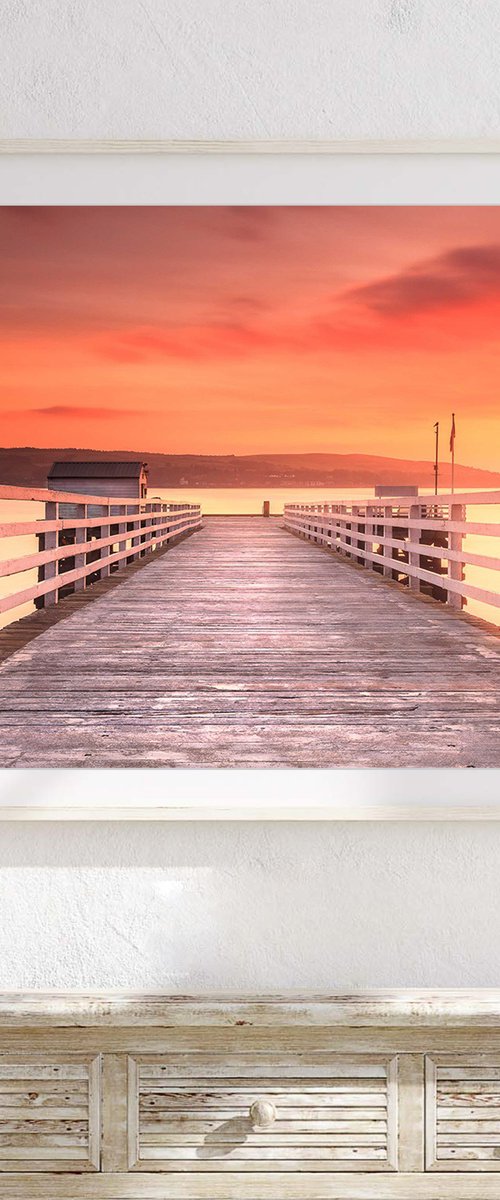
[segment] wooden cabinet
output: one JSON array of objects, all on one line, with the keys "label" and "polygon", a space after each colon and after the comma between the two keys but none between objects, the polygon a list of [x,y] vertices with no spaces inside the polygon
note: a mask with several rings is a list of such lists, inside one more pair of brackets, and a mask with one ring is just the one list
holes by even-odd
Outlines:
[{"label": "wooden cabinet", "polygon": [[372,996],[238,1000],[114,997],[0,997],[0,1200],[500,1200],[500,994],[398,994]]}]

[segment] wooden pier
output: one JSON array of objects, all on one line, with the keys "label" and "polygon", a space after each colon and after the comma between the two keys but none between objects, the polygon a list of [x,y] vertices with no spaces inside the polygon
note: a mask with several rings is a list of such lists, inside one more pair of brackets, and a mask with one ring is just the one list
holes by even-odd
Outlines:
[{"label": "wooden pier", "polygon": [[418,598],[398,584],[284,529],[283,518],[208,517],[200,531],[150,560],[88,603],[72,609],[74,597],[56,607],[69,615],[47,626],[47,612],[28,618],[44,630],[5,660],[0,669],[0,767],[298,768],[303,767],[500,767],[500,643],[493,629],[436,600]]}]

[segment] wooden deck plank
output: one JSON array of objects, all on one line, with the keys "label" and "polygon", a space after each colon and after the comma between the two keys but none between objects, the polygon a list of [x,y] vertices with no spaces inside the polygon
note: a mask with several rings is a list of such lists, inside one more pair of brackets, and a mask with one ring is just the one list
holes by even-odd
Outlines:
[{"label": "wooden deck plank", "polygon": [[208,517],[204,530],[135,570],[82,606],[68,599],[59,606],[57,622],[40,619],[40,635],[23,642],[22,631],[0,633],[0,656],[3,638],[20,644],[0,668],[0,767],[440,767],[500,767],[500,642],[494,632],[434,602],[422,602],[405,591],[284,532],[278,519]]}]

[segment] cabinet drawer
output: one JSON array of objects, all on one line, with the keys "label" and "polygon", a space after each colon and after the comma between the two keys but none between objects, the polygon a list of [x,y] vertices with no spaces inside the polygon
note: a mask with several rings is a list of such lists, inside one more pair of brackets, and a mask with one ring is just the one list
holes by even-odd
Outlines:
[{"label": "cabinet drawer", "polygon": [[99,1169],[100,1117],[99,1113],[100,1091],[100,1061],[98,1056],[67,1055],[63,1057],[23,1054],[0,1054],[0,1172],[48,1172],[94,1171]]},{"label": "cabinet drawer", "polygon": [[397,1095],[397,1059],[384,1056],[354,1055],[347,1057],[331,1053],[299,1052],[285,1055],[254,1051],[235,1055],[195,1052],[164,1056],[139,1056],[129,1059],[129,1168],[146,1171],[348,1171],[385,1171],[396,1169]]},{"label": "cabinet drawer", "polygon": [[500,1055],[493,1053],[433,1055],[426,1056],[426,1170],[451,1172],[500,1171]]}]

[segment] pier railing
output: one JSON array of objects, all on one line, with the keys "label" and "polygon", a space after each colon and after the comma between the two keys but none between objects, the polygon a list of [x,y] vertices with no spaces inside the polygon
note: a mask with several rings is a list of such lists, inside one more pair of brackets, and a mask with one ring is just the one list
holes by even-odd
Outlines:
[{"label": "pier railing", "polygon": [[[0,594],[0,614],[33,602],[37,608],[56,603],[67,595],[83,589],[140,558],[199,528],[201,524],[201,509],[197,504],[96,496],[73,493],[0,486],[0,513],[19,508],[19,501],[35,503],[43,514],[38,520],[31,510],[26,519],[4,519],[0,514],[0,579],[15,577],[15,588],[6,595]],[[16,539],[33,539],[33,547],[29,553],[16,553]]]},{"label": "pier railing", "polygon": [[[428,496],[370,498],[366,500],[344,500],[333,503],[288,503],[284,509],[284,524],[289,531],[325,547],[391,579],[407,584],[412,591],[425,593],[454,607],[461,608],[468,599],[500,608],[500,576],[493,576],[493,587],[475,585],[468,577],[467,568],[482,568],[489,572],[500,572],[500,559],[495,554],[476,552],[474,542],[480,547],[480,539],[500,538],[500,491],[444,494]],[[489,519],[484,520],[484,505]]]}]

